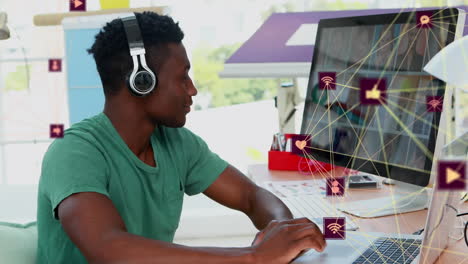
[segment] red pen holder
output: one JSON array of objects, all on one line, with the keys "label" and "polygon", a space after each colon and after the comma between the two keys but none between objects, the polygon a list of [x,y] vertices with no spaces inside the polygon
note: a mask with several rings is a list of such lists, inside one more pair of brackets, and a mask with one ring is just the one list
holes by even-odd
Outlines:
[{"label": "red pen holder", "polygon": [[268,166],[269,170],[279,170],[298,171],[298,165],[301,158],[301,157],[290,152],[282,151],[275,151],[273,150],[268,152]]},{"label": "red pen holder", "polygon": [[[309,174],[315,172],[324,172],[332,170],[334,168],[331,164],[310,159],[297,155],[291,152],[283,151],[270,150],[268,153],[268,169],[271,170],[296,171],[298,171],[305,174]],[[285,139],[291,138],[293,134],[285,134]]]},{"label": "red pen holder", "polygon": [[316,172],[324,172],[332,170],[334,168],[331,164],[323,162],[305,158],[297,155],[290,152],[282,151],[268,151],[268,169],[271,170],[294,171],[298,171],[304,174],[308,174]]}]

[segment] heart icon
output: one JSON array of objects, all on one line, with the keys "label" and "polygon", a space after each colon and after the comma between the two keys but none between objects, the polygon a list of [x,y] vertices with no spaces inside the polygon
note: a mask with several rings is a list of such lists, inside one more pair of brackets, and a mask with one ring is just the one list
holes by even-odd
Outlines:
[{"label": "heart icon", "polygon": [[307,145],[307,141],[303,140],[303,141],[296,140],[295,144],[297,148],[300,148],[298,149],[303,150],[306,145]]}]

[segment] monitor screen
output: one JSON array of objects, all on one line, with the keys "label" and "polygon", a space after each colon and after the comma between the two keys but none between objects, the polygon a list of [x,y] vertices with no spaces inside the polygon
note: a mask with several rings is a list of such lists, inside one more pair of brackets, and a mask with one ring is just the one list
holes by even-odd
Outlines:
[{"label": "monitor screen", "polygon": [[301,134],[306,134],[309,148],[306,155],[310,158],[361,171],[423,186],[427,185],[430,176],[437,133],[447,133],[438,127],[443,106],[445,83],[424,72],[423,68],[432,57],[445,46],[454,40],[458,13],[457,9],[427,11],[321,20],[319,26],[308,86],[301,130]]}]

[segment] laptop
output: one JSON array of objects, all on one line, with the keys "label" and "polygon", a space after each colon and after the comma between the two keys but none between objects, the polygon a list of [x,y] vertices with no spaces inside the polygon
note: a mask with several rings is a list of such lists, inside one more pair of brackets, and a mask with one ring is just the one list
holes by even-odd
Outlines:
[{"label": "laptop", "polygon": [[[327,240],[327,246],[324,252],[318,252],[314,250],[310,250],[291,263],[299,264],[297,263],[343,264],[350,263],[355,264],[366,263],[370,264],[387,263],[411,264],[422,263],[433,263],[447,246],[449,239],[449,234],[454,225],[454,221],[457,213],[456,209],[460,200],[460,192],[448,192],[432,191],[432,196],[424,231],[423,235],[397,234],[389,234],[373,232],[368,232],[346,231],[344,240]],[[399,224],[404,225],[401,221]]]}]

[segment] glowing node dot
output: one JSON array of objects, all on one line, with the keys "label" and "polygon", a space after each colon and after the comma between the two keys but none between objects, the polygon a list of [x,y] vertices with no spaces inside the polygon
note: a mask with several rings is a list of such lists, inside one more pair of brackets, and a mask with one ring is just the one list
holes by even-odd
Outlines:
[{"label": "glowing node dot", "polygon": [[422,25],[424,25],[429,24],[430,20],[429,16],[425,15],[424,15],[420,17],[420,21]]}]

